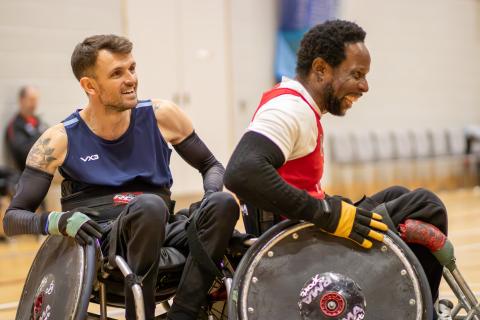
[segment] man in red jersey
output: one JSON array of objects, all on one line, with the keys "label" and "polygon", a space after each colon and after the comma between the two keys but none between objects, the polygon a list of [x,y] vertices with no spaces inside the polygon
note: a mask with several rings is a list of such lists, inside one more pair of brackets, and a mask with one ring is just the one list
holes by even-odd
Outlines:
[{"label": "man in red jersey", "polygon": [[[324,163],[322,116],[327,113],[342,117],[369,88],[366,76],[370,68],[370,54],[364,43],[366,32],[356,24],[348,21],[334,20],[318,25],[307,32],[301,43],[297,58],[296,79],[284,78],[281,83],[265,93],[248,129],[237,146],[228,164],[224,180],[226,187],[235,192],[241,200],[266,211],[292,219],[309,221],[335,236],[349,239],[367,249],[372,247],[372,241],[381,241],[388,226],[394,229],[407,218],[418,219],[434,225],[443,232],[447,233],[447,216],[445,207],[439,198],[428,190],[420,189],[411,191],[402,187],[391,187],[370,197],[366,197],[354,204],[347,198],[325,195],[320,185]],[[436,300],[443,268],[427,248],[416,245],[410,245],[423,266],[431,287],[433,299]]]}]

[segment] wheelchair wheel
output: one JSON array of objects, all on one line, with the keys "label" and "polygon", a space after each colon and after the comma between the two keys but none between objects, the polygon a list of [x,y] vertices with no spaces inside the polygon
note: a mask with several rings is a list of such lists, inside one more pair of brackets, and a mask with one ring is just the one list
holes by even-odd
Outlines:
[{"label": "wheelchair wheel", "polygon": [[230,319],[250,320],[255,319],[324,319],[413,320],[432,320],[432,300],[428,282],[420,264],[412,252],[402,240],[392,232],[388,232],[383,243],[375,243],[373,249],[365,250],[348,240],[328,235],[309,223],[298,223],[286,220],[268,231],[249,249],[236,270],[229,299],[228,312]]},{"label": "wheelchair wheel", "polygon": [[32,264],[23,289],[16,315],[16,320],[59,319],[69,319],[82,320],[86,318],[90,294],[92,290],[93,280],[96,274],[96,253],[94,245],[82,247],[72,239],[58,236],[50,236],[44,242],[40,248]]}]

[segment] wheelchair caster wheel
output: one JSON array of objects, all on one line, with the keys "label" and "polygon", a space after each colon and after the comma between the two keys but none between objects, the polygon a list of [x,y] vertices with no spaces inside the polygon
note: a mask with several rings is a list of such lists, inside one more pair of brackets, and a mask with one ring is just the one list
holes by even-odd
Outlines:
[{"label": "wheelchair caster wheel", "polygon": [[438,302],[438,320],[452,320],[451,312],[454,306],[454,305],[451,301],[446,299],[443,299]]}]

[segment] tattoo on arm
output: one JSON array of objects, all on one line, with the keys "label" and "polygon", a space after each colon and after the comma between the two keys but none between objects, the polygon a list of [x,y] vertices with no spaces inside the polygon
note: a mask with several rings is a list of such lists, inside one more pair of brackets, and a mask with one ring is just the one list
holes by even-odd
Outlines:
[{"label": "tattoo on arm", "polygon": [[160,109],[160,104],[157,102],[153,102],[152,105],[154,111],[156,111]]},{"label": "tattoo on arm", "polygon": [[51,138],[44,138],[40,137],[38,141],[34,145],[31,149],[28,155],[27,160],[27,164],[34,167],[41,169],[47,169],[50,164],[57,159],[53,156],[54,148],[50,146]]}]

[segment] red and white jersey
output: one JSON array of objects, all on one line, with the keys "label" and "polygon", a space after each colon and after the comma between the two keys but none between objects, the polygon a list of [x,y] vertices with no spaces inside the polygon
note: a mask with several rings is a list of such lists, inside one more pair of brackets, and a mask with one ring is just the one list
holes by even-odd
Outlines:
[{"label": "red and white jersey", "polygon": [[323,164],[324,160],[323,149],[323,130],[320,122],[321,114],[319,108],[305,88],[297,81],[285,78],[279,84],[264,94],[249,126],[248,130],[264,135],[277,145],[284,155],[285,163],[278,170],[281,177],[289,184],[305,191],[317,198],[324,199],[324,193],[320,185],[320,181],[323,174]]}]

